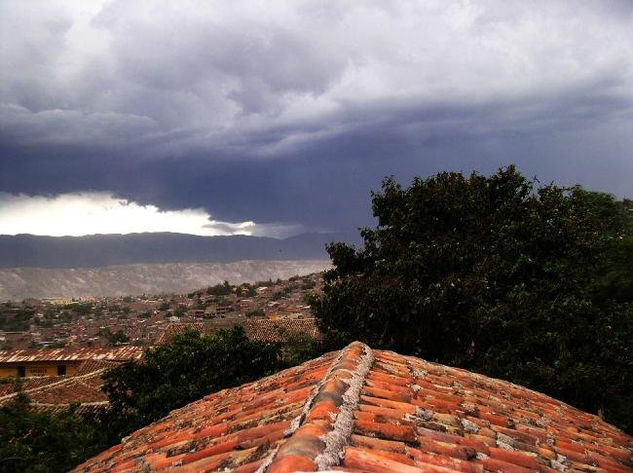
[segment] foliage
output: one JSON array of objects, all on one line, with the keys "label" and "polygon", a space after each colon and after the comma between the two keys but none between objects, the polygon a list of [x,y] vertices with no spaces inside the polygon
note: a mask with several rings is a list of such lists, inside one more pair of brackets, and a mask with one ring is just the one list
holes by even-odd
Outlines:
[{"label": "foliage", "polygon": [[406,190],[389,177],[383,183],[382,192],[372,194],[372,208],[378,227],[362,229],[364,248],[357,250],[340,242],[327,247],[335,269],[325,272],[323,293],[311,302],[320,328],[327,336],[325,344],[334,347],[358,338],[377,348],[386,348],[520,382],[594,412],[603,410],[608,420],[626,428],[633,428],[633,399],[629,391],[633,381],[633,312],[630,302],[630,286],[621,286],[622,274],[633,280],[632,265],[619,265],[614,262],[633,259],[630,243],[632,232],[626,206],[609,195],[587,191],[578,186],[566,189],[550,185],[538,188],[510,166],[487,178],[478,174],[442,173],[427,179],[416,178]]},{"label": "foliage", "polygon": [[129,338],[121,329],[116,332],[112,332],[110,328],[106,327],[99,330],[98,335],[106,338],[108,346],[112,347],[129,342]]},{"label": "foliage", "polygon": [[223,296],[230,295],[232,292],[232,286],[226,280],[221,284],[216,285],[208,287],[206,291],[208,295]]},{"label": "foliage", "polygon": [[253,285],[257,288],[264,287],[268,287],[274,284],[272,280],[272,279],[269,278],[267,281],[258,281]]},{"label": "foliage", "polygon": [[598,276],[595,286],[595,296],[601,298],[612,298],[620,302],[633,302],[633,201],[624,199],[622,203],[625,222],[627,230],[621,237],[619,244],[615,245],[612,249],[606,256],[598,272]]},{"label": "foliage", "polygon": [[72,309],[76,314],[81,315],[89,315],[92,311],[92,305],[89,301],[84,303],[76,303],[72,308]]},{"label": "foliage", "polygon": [[240,286],[237,287],[236,294],[241,297],[252,297],[256,295],[256,292],[255,287],[247,283],[245,283]]},{"label": "foliage", "polygon": [[313,359],[321,355],[326,351],[319,340],[317,340],[304,333],[298,332],[292,332],[287,330],[283,332],[285,342],[282,348],[284,364],[287,366],[294,366]]},{"label": "foliage", "polygon": [[15,399],[0,408],[0,473],[26,472],[41,473],[67,471],[85,459],[100,452],[107,446],[103,432],[97,428],[93,418],[80,416],[74,411],[74,407],[59,413],[39,413],[30,409],[28,397],[20,393]]},{"label": "foliage", "polygon": [[9,331],[25,331],[29,329],[30,324],[34,311],[33,309],[22,309],[8,313],[0,313],[0,330]]},{"label": "foliage", "polygon": [[104,390],[109,396],[111,408],[104,421],[114,436],[113,440],[162,417],[172,410],[224,388],[236,386],[269,374],[283,367],[281,348],[278,344],[270,344],[249,340],[240,326],[229,330],[220,330],[209,337],[194,331],[187,331],[175,337],[171,343],[147,349],[143,363],[126,363],[104,374]]}]

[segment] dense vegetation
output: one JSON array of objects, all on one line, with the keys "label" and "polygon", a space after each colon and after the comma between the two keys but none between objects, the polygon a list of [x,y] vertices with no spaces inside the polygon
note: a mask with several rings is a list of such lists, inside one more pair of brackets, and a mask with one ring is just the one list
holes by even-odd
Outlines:
[{"label": "dense vegetation", "polygon": [[29,409],[29,399],[21,393],[11,402],[0,408],[0,473],[30,472],[35,473],[59,472],[68,471],[82,461],[98,453],[108,446],[106,433],[92,416],[78,416],[73,407],[60,413],[40,413]]},{"label": "dense vegetation", "polygon": [[327,247],[335,268],[326,273],[323,295],[312,303],[320,327],[332,347],[358,338],[377,348],[384,348],[465,368],[520,383],[590,411],[604,414],[607,420],[627,429],[633,428],[633,268],[633,237],[630,202],[620,202],[606,194],[587,191],[579,187],[563,188],[549,185],[538,188],[510,166],[487,178],[478,174],[442,173],[427,179],[416,179],[406,190],[392,179],[384,180],[382,192],[372,194],[372,208],[378,227],[361,231],[365,247],[358,250],[338,242]]},{"label": "dense vegetation", "polygon": [[110,409],[97,416],[81,416],[73,409],[55,414],[33,412],[29,407],[27,397],[20,393],[14,401],[0,408],[0,473],[20,471],[31,472],[54,472],[67,471],[87,458],[119,442],[123,436],[162,417],[172,410],[214,392],[260,378],[312,356],[313,352],[303,353],[306,345],[297,340],[297,352],[292,343],[282,350],[282,345],[251,341],[246,337],[241,326],[230,330],[221,330],[210,336],[194,331],[188,331],[175,337],[171,343],[146,350],[143,363],[127,363],[106,373],[104,389],[110,399]]}]

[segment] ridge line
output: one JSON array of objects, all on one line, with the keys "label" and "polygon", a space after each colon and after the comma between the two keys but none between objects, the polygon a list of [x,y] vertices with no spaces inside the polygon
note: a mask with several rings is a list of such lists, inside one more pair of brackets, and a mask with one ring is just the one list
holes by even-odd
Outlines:
[{"label": "ridge line", "polygon": [[306,402],[300,415],[295,418],[287,432],[291,435],[287,441],[274,450],[259,468],[256,473],[277,473],[293,471],[313,471],[326,470],[340,462],[344,448],[347,445],[353,429],[353,413],[358,405],[361,390],[374,360],[373,352],[370,347],[360,342],[353,342],[341,351]]},{"label": "ridge line", "polygon": [[46,390],[50,388],[57,387],[61,386],[65,384],[69,384],[75,381],[80,381],[88,378],[93,377],[107,370],[109,368],[103,368],[81,375],[71,375],[61,380],[56,381],[51,383],[33,387],[25,390],[15,391],[11,393],[4,395],[0,396],[0,402],[2,402],[13,397],[17,397],[19,393],[28,394]]},{"label": "ridge line", "polygon": [[[334,359],[321,379],[314,387],[309,397],[307,398],[301,411],[291,422],[290,427],[283,433],[287,437],[293,435],[296,430],[300,427],[309,413],[314,400],[329,377],[335,366],[339,363],[343,356],[344,349],[341,349],[338,355]],[[276,454],[280,447],[278,445],[266,458],[255,473],[266,473]]]},{"label": "ridge line", "polygon": [[325,447],[321,453],[315,458],[315,463],[318,471],[328,470],[333,466],[338,464],[343,457],[345,447],[349,442],[353,429],[354,412],[357,408],[359,403],[361,390],[365,383],[366,378],[374,361],[374,357],[373,352],[369,346],[363,345],[363,353],[358,361],[356,369],[351,372],[352,376],[348,383],[348,387],[343,396],[343,404],[339,407],[340,411],[336,417],[332,430],[326,434],[323,439],[325,443]]}]

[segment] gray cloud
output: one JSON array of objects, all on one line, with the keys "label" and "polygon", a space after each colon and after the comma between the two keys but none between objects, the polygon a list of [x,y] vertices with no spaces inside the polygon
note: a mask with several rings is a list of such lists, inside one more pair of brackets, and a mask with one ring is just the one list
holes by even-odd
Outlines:
[{"label": "gray cloud", "polygon": [[621,194],[631,194],[633,98],[633,8],[631,2],[522,2],[516,1],[457,2],[344,2],[307,0],[294,2],[199,2],[192,0],[161,2],[113,0],[29,2],[4,0],[0,2],[0,190],[43,194],[94,190],[113,191],[147,203],[176,208],[202,207],[228,221],[254,220],[310,228],[340,227],[365,221],[368,189],[376,188],[382,175],[394,173],[404,178],[443,169],[492,170],[497,165],[515,161],[543,180],[572,180]]}]

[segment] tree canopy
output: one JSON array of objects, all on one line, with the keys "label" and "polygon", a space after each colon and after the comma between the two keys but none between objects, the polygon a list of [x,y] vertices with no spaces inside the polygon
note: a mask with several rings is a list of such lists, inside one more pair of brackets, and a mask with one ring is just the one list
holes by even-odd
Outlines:
[{"label": "tree canopy", "polygon": [[633,398],[629,392],[633,382],[633,317],[631,285],[633,266],[620,263],[632,259],[631,203],[617,201],[610,195],[587,191],[578,186],[565,188],[549,185],[539,187],[511,166],[489,176],[445,172],[426,179],[417,178],[405,189],[392,178],[384,179],[381,192],[372,193],[372,208],[378,226],[361,230],[365,246],[359,250],[339,242],[327,246],[334,268],[325,274],[324,292],[312,302],[319,326],[331,344],[338,345],[358,338],[377,348],[384,348],[470,369],[521,383],[590,410],[604,412],[608,420],[629,428],[633,427]]},{"label": "tree canopy", "polygon": [[28,472],[37,473],[68,471],[82,461],[107,447],[105,441],[106,435],[91,416],[80,416],[75,411],[75,406],[58,413],[37,412],[29,408],[29,398],[20,392],[14,400],[0,407],[0,473]]},{"label": "tree canopy", "polygon": [[113,433],[113,440],[162,417],[172,410],[224,388],[236,386],[272,373],[284,367],[280,345],[249,340],[240,326],[227,330],[220,330],[209,336],[190,329],[176,336],[170,343],[147,349],[142,363],[128,362],[104,374],[104,390],[109,397],[110,407],[103,422]]}]

